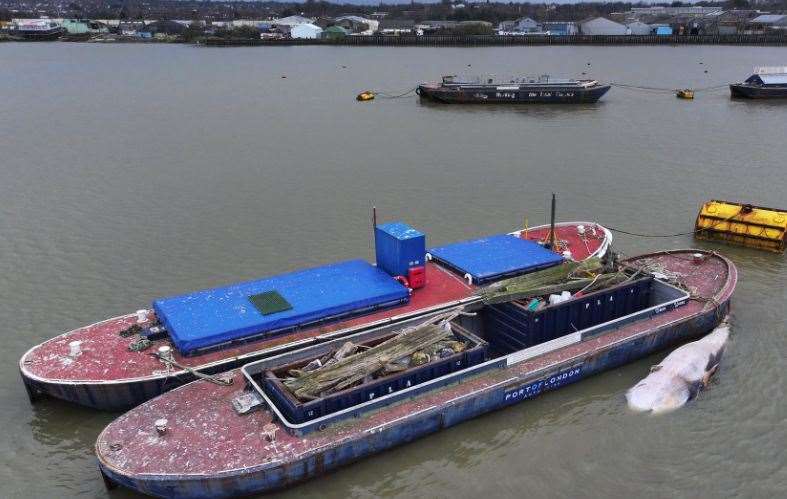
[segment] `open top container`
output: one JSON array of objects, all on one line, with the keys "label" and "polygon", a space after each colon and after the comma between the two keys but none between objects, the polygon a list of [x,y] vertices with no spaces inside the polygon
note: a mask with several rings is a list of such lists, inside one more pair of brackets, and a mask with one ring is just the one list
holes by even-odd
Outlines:
[{"label": "open top container", "polygon": [[515,301],[491,305],[485,308],[483,312],[485,334],[494,350],[501,352],[510,352],[531,347],[573,332],[579,331],[623,317],[646,308],[651,303],[654,284],[654,277],[648,276],[622,283],[534,311],[529,310],[525,301]]},{"label": "open top container", "polygon": [[[328,397],[304,404],[294,399],[284,387],[278,387],[267,373],[300,366],[331,351],[320,345],[247,364],[241,369],[248,383],[281,422],[286,431],[295,435],[303,435],[348,418],[359,417],[365,413],[457,383],[490,370],[505,369],[513,365],[592,338],[630,323],[647,320],[685,305],[689,299],[688,292],[647,275],[534,311],[528,310],[523,302],[512,302],[479,307],[474,316],[459,316],[451,322],[452,332],[464,338],[471,339],[477,345],[457,355],[467,354],[463,362],[445,367],[432,363],[381,379],[381,384],[362,385],[337,394],[342,399],[324,403]],[[358,344],[383,341],[397,333],[389,328],[359,333],[353,341]],[[346,339],[336,339],[331,349],[338,348]],[[421,375],[423,367],[432,371]],[[307,415],[304,411],[314,410],[314,415]],[[480,346],[484,355],[475,354]]]},{"label": "open top container", "polygon": [[[455,339],[467,343],[467,347],[464,351],[395,373],[306,402],[298,400],[280,379],[286,377],[289,370],[301,368],[319,356],[295,362],[266,370],[263,377],[263,389],[289,421],[302,423],[352,407],[375,399],[481,363],[486,360],[487,342],[468,332],[460,326],[452,323],[451,326]],[[397,335],[396,333],[360,344],[366,347],[373,347]]]}]

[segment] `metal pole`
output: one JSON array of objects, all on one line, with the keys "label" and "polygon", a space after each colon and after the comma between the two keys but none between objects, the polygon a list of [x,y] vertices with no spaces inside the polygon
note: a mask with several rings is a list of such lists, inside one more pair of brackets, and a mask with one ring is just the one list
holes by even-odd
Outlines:
[{"label": "metal pole", "polygon": [[550,227],[548,248],[554,251],[555,245],[555,226],[556,204],[556,197],[555,193],[552,193],[551,206]]},{"label": "metal pole", "polygon": [[372,220],[371,218],[372,225],[370,245],[370,249],[374,250],[376,253],[376,230],[377,222],[376,207],[372,205]]}]

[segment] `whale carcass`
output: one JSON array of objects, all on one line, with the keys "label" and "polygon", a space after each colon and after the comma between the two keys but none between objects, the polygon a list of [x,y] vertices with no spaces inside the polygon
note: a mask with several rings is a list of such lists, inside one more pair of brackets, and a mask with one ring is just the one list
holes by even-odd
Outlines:
[{"label": "whale carcass", "polygon": [[649,375],[625,393],[629,407],[636,411],[650,411],[654,413],[662,413],[677,409],[696,396],[699,391],[706,387],[710,379],[717,370],[729,336],[729,326],[723,323],[702,339],[683,345],[672,352],[659,364],[653,367]]}]

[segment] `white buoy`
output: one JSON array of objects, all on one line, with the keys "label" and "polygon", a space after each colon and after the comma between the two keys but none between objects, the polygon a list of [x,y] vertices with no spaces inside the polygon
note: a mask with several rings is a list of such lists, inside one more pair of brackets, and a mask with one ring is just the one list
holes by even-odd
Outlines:
[{"label": "white buoy", "polygon": [[139,324],[147,322],[148,318],[147,316],[148,312],[148,311],[144,309],[141,309],[136,311],[137,319],[137,323]]},{"label": "white buoy", "polygon": [[572,260],[572,252],[569,250],[565,250],[562,254],[563,257],[568,260]]},{"label": "white buoy", "polygon": [[69,356],[73,358],[78,357],[81,353],[81,341],[71,341],[69,344]]},{"label": "white buoy", "polygon": [[578,225],[577,227],[577,231],[580,236],[584,235],[585,233],[585,226],[583,225]]}]

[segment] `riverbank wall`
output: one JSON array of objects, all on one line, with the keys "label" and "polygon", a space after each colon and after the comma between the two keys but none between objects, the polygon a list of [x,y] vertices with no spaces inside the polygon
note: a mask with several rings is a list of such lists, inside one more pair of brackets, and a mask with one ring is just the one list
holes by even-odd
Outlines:
[{"label": "riverbank wall", "polygon": [[787,46],[787,35],[737,35],[549,35],[527,36],[486,35],[372,36],[348,36],[337,39],[240,39],[208,38],[199,43],[209,46],[282,46],[305,45],[368,46],[494,46],[547,45],[740,45]]}]

